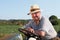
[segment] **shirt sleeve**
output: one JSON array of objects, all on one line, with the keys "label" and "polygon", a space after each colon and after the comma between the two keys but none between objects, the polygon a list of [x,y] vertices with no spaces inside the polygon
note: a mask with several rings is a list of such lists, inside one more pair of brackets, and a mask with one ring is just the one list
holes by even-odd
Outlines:
[{"label": "shirt sleeve", "polygon": [[48,19],[44,18],[42,20],[42,29],[40,29],[47,32],[51,27],[49,26],[52,26],[50,22],[49,23]]},{"label": "shirt sleeve", "polygon": [[53,26],[47,18],[43,18],[42,22],[43,20],[42,24],[43,22],[42,27],[41,31],[42,30],[45,31],[48,35],[52,36],[52,37],[57,35],[57,33],[54,28]]}]

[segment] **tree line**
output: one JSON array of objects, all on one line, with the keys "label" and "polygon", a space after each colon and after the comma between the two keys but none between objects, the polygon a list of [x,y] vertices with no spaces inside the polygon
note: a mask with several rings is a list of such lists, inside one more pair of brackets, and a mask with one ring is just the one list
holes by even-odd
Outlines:
[{"label": "tree line", "polygon": [[[10,24],[21,25],[26,25],[24,24],[28,23],[29,20],[31,20],[31,19],[25,20],[17,19],[19,20],[14,19],[6,20],[1,20],[0,18],[0,24]],[[49,17],[50,22],[54,25],[56,25],[60,24],[60,19],[57,18],[57,16],[53,15]]]}]

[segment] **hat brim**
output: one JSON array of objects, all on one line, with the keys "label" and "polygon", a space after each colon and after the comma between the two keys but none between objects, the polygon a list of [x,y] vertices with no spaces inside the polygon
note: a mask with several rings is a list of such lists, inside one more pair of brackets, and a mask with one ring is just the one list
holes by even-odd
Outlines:
[{"label": "hat brim", "polygon": [[38,10],[28,13],[28,15],[35,13],[40,11],[41,10]]}]

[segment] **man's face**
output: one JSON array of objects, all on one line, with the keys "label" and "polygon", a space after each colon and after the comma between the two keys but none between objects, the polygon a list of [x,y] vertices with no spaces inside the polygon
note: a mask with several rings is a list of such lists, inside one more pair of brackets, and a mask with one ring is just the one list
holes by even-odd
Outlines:
[{"label": "man's face", "polygon": [[33,20],[37,21],[40,20],[40,12],[36,12],[31,14]]}]

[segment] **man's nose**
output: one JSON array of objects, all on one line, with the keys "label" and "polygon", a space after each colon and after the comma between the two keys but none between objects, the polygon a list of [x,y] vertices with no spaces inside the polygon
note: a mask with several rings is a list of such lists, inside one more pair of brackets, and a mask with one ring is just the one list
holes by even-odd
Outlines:
[{"label": "man's nose", "polygon": [[35,13],[34,16],[37,16]]}]

